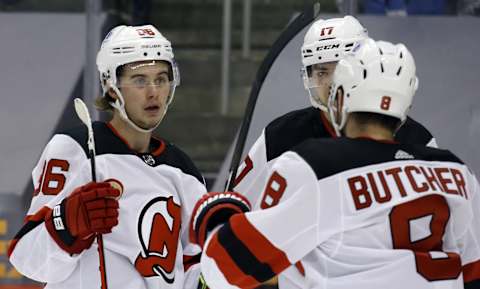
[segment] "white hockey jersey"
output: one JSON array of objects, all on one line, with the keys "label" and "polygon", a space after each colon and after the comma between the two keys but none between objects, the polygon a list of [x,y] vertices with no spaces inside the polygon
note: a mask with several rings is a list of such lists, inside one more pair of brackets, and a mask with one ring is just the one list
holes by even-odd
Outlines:
[{"label": "white hockey jersey", "polygon": [[261,199],[274,207],[233,216],[226,224],[209,237],[201,261],[202,272],[211,289],[253,288],[301,260],[304,271],[304,288],[319,289],[379,288],[402,289],[464,288],[464,282],[479,285],[480,274],[480,190],[478,182],[466,166],[449,151],[415,145],[379,142],[367,139],[311,139],[282,155],[268,171],[267,185]]},{"label": "white hockey jersey", "polygon": [[[266,168],[271,168],[278,157],[283,153],[291,149],[295,146],[310,138],[335,138],[336,136],[333,129],[317,108],[312,107],[308,107],[303,109],[292,111],[276,119],[267,125],[260,136],[249,151],[244,161],[240,166],[235,181],[234,190],[244,195],[248,198],[254,209],[264,209],[272,206],[267,199],[262,199],[262,193],[268,179]],[[399,142],[407,144],[421,144],[433,147],[437,147],[435,139],[429,131],[419,123],[408,117],[406,121],[396,134],[396,138]],[[298,263],[296,268],[290,268],[279,276],[279,285],[280,289],[291,289],[304,287],[303,272],[302,265]]]},{"label": "white hockey jersey", "polygon": [[[161,140],[152,139],[157,148],[151,153],[137,154],[127,145],[111,126],[97,121],[94,125],[97,153],[96,160],[97,180],[102,181],[110,179],[118,180],[123,186],[123,193],[119,201],[119,223],[110,234],[103,235],[108,288],[123,289],[194,288],[198,280],[199,269],[198,260],[200,247],[189,243],[188,224],[191,212],[195,203],[206,191],[203,178],[188,157],[173,145]],[[35,190],[25,224],[16,236],[10,248],[10,261],[19,272],[30,278],[47,284],[45,288],[91,289],[100,287],[99,261],[96,243],[80,254],[71,256],[60,248],[49,235],[43,221],[45,214],[76,188],[92,180],[86,142],[87,130],[82,127],[67,132],[54,135],[44,150],[39,161],[32,174]],[[187,270],[196,260],[197,264]]]}]

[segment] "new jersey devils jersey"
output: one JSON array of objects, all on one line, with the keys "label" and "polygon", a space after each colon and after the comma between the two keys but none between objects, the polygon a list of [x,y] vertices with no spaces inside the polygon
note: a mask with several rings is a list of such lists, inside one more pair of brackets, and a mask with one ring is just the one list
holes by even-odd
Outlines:
[{"label": "new jersey devils jersey", "polygon": [[[103,235],[108,288],[123,289],[192,288],[198,279],[198,264],[187,271],[188,267],[195,256],[200,253],[199,247],[188,242],[188,223],[190,214],[197,199],[206,192],[203,178],[191,161],[185,154],[173,145],[162,140],[151,139],[156,148],[150,153],[136,154],[122,139],[111,126],[97,121],[94,125],[96,145],[96,164],[97,180],[102,181],[113,179],[119,181],[123,187],[123,193],[119,200],[119,222],[110,234]],[[86,141],[87,133],[86,128],[82,127],[67,132],[54,135],[43,152],[39,161],[32,174],[35,190],[24,227],[19,231],[10,249],[10,261],[19,272],[32,279],[46,283],[48,288],[91,289],[100,287],[100,277],[98,256],[96,243],[78,255],[70,255],[61,249],[50,236],[43,221],[46,213],[58,204],[76,188],[91,181],[90,163]]]},{"label": "new jersey devils jersey", "polygon": [[260,201],[267,209],[235,215],[223,226],[209,237],[201,261],[202,272],[210,288],[252,288],[301,260],[304,288],[333,289],[355,288],[366,289],[377,288],[404,289],[463,288],[463,284],[480,280],[480,190],[478,182],[466,166],[449,151],[417,145],[379,142],[373,140],[340,138],[336,139],[311,139],[281,155],[270,168],[266,168],[267,184],[261,195]]},{"label": "new jersey devils jersey", "polygon": [[[261,193],[266,184],[267,176],[264,174],[268,171],[262,169],[265,167],[271,167],[276,159],[283,153],[291,149],[295,146],[310,138],[336,138],[336,134],[331,126],[321,113],[319,109],[312,107],[302,109],[290,112],[280,117],[269,123],[252,147],[244,161],[239,168],[235,183],[234,190],[243,194],[249,199],[254,209],[257,208],[267,208],[268,205],[260,202]],[[436,147],[436,142],[431,133],[419,123],[408,117],[406,121],[396,134],[396,138],[399,142],[407,144],[421,144],[429,146]],[[295,268],[288,270],[279,277],[279,284],[281,289],[291,289],[305,287],[301,284],[291,283],[301,281],[301,276]]]}]

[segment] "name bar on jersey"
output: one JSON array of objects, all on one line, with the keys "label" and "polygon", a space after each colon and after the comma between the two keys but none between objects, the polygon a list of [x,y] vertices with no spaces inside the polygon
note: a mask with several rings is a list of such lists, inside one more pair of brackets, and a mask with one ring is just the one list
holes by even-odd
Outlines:
[{"label": "name bar on jersey", "polygon": [[[392,199],[392,194],[398,194],[401,198],[408,196],[408,192],[424,193],[425,192],[437,192],[458,195],[468,200],[467,192],[465,186],[465,179],[461,171],[457,169],[449,167],[430,167],[418,165],[408,165],[403,167],[396,167],[360,174],[347,179],[348,184],[355,207],[357,211],[370,207],[375,202],[379,204],[385,203],[391,201]],[[397,195],[393,195],[395,199]]]}]

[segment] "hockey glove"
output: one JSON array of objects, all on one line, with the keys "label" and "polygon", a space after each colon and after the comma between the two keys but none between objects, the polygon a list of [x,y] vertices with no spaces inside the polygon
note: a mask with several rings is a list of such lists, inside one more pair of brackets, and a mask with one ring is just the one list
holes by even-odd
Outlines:
[{"label": "hockey glove", "polygon": [[235,192],[211,192],[204,195],[195,205],[190,222],[190,237],[192,242],[198,244],[203,248],[205,242],[211,230],[218,226],[228,221],[231,216],[238,213],[242,213],[250,211],[250,203],[244,196]]},{"label": "hockey glove", "polygon": [[119,206],[118,202],[115,198],[120,196],[120,191],[112,187],[109,183],[105,182],[97,183],[91,182],[75,190],[58,205],[57,205],[45,216],[45,223],[49,233],[55,241],[62,249],[71,254],[78,254],[90,247],[94,240],[94,234],[101,234],[110,233],[113,227],[118,224],[118,210]]}]

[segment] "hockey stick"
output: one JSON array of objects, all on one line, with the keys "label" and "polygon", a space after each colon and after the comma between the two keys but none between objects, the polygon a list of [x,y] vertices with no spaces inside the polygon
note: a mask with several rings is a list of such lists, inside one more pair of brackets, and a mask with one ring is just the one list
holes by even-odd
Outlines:
[{"label": "hockey stick", "polygon": [[[95,156],[96,156],[94,135],[93,131],[91,118],[88,109],[83,100],[79,98],[75,98],[74,101],[75,110],[78,116],[82,122],[86,125],[88,132],[88,137],[87,142],[91,167],[92,182],[96,182]],[[100,265],[99,268],[101,275],[101,289],[108,289],[107,282],[106,271],[104,251],[103,244],[103,238],[101,234],[97,234],[96,237],[98,246],[99,262]]]},{"label": "hockey stick", "polygon": [[252,118],[260,91],[270,69],[276,59],[285,47],[299,32],[313,21],[318,14],[320,9],[319,3],[315,3],[311,8],[307,9],[290,23],[288,27],[279,37],[272,46],[272,48],[266,56],[259,69],[251,91],[235,146],[230,165],[228,179],[226,185],[226,191],[232,191],[235,186],[235,179],[247,138]]}]

